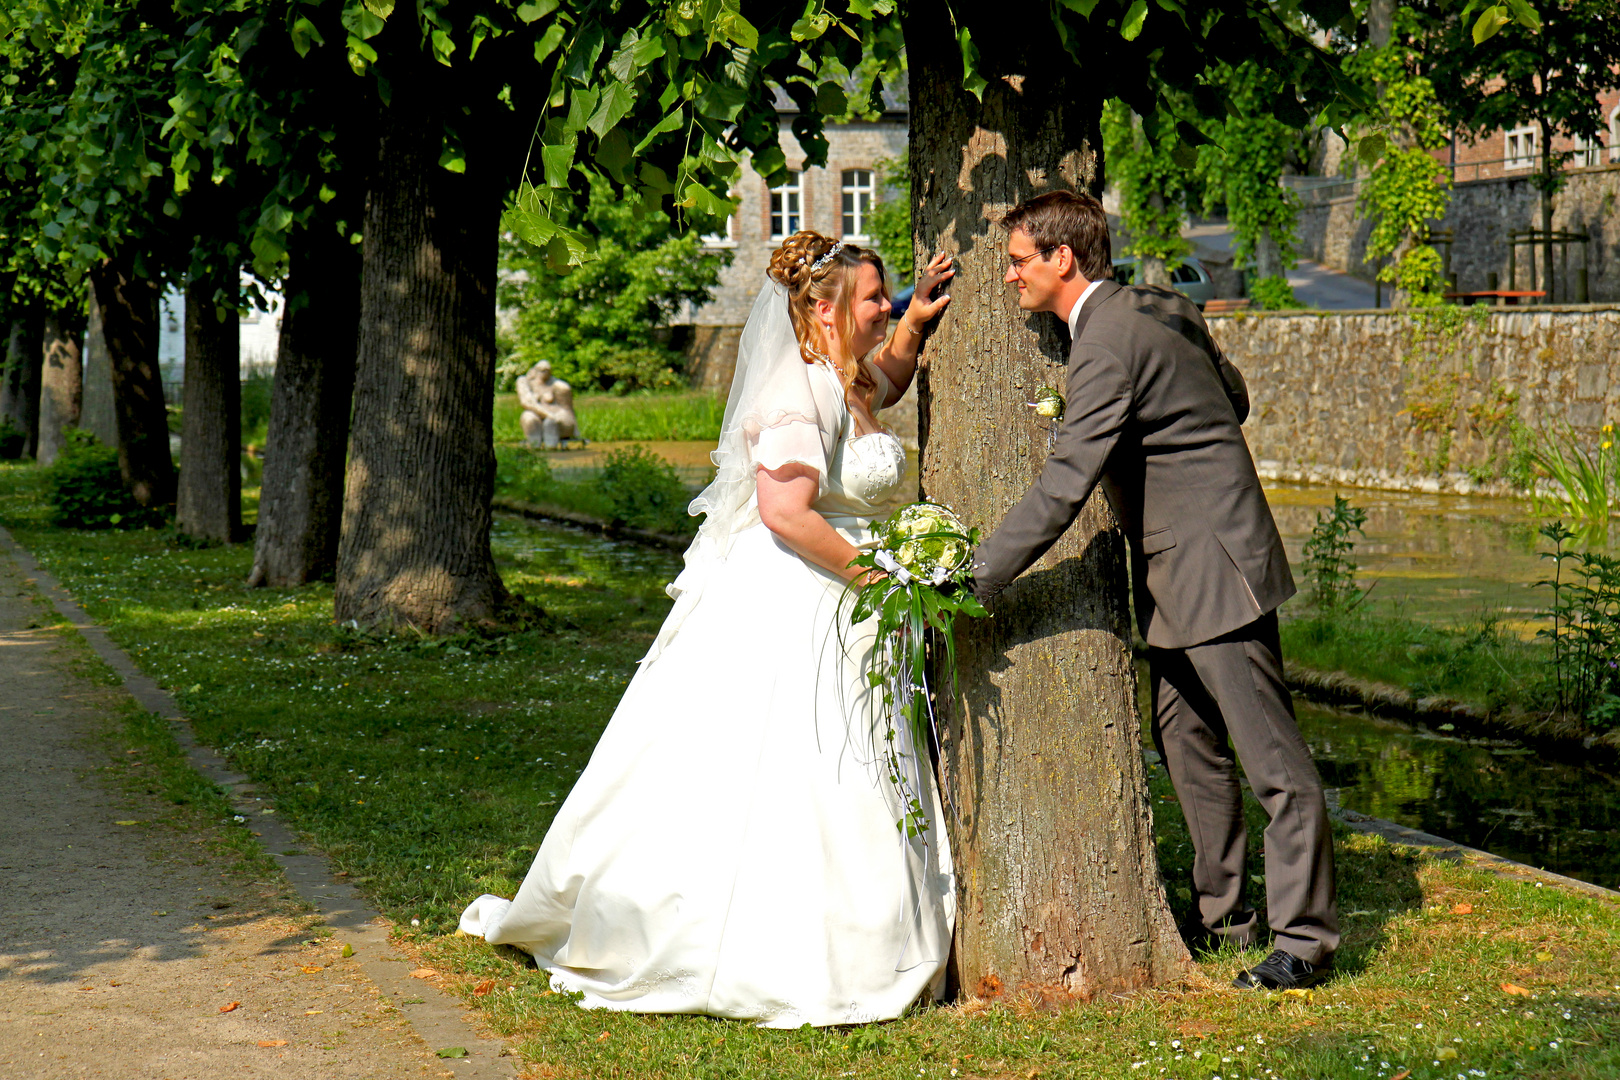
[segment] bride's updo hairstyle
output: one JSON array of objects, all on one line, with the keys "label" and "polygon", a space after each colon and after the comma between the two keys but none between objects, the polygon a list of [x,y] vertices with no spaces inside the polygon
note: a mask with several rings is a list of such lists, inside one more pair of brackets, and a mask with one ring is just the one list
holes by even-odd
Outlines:
[{"label": "bride's updo hairstyle", "polygon": [[834,306],[841,340],[849,341],[855,329],[850,304],[861,264],[868,263],[875,267],[886,297],[888,289],[884,264],[875,251],[846,242],[829,260],[825,257],[838,245],[835,240],[815,231],[803,230],[788,237],[772,255],[767,274],[788,290],[790,318],[806,364],[813,363],[822,357],[829,358],[839,371],[847,400],[852,389],[868,398],[876,385],[856,356],[833,356],[824,327],[815,316],[815,303],[825,300]]}]

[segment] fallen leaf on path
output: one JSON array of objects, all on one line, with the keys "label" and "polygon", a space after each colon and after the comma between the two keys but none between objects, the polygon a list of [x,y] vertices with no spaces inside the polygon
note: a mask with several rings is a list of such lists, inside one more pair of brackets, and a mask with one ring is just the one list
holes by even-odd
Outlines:
[{"label": "fallen leaf on path", "polygon": [[475,986],[473,991],[476,996],[483,996],[489,994],[493,989],[495,984],[493,979],[487,979],[480,982]]},{"label": "fallen leaf on path", "polygon": [[438,1058],[464,1058],[468,1056],[468,1051],[463,1047],[448,1047],[436,1051]]},{"label": "fallen leaf on path", "polygon": [[1538,962],[1548,962],[1553,960],[1554,956],[1549,952],[1542,952],[1537,954],[1536,958]]},{"label": "fallen leaf on path", "polygon": [[137,820],[120,820],[114,822],[115,825],[122,826],[132,826],[140,824],[141,822]]},{"label": "fallen leaf on path", "polygon": [[354,950],[351,944],[345,944],[342,949],[341,954],[342,957],[347,958],[354,956]]},{"label": "fallen leaf on path", "polygon": [[1463,902],[1459,902],[1451,907],[1451,913],[1457,915],[1472,914],[1474,910],[1471,904]]},{"label": "fallen leaf on path", "polygon": [[316,1015],[320,1014],[324,1012],[324,1010],[318,1009],[309,1009],[311,1010],[306,1010],[305,1015]]},{"label": "fallen leaf on path", "polygon": [[288,1045],[287,1040],[260,1040],[257,1045],[262,1048],[274,1048]]},{"label": "fallen leaf on path", "polygon": [[610,1032],[605,1031],[598,1035],[596,1041],[600,1042],[608,1040],[610,1037]]},{"label": "fallen leaf on path", "polygon": [[1302,999],[1308,1004],[1313,1001],[1313,994],[1311,990],[1307,988],[1290,988],[1283,991],[1283,995]]},{"label": "fallen leaf on path", "polygon": [[320,973],[323,969],[318,965],[303,965],[300,970],[305,974],[315,974]]},{"label": "fallen leaf on path", "polygon": [[240,1007],[240,1002],[234,1002],[234,1001],[219,1007],[219,1013],[227,1013],[235,1010]]},{"label": "fallen leaf on path", "polygon": [[435,969],[425,967],[412,970],[409,974],[411,977],[419,979],[429,979],[438,977],[439,973]]},{"label": "fallen leaf on path", "polygon": [[1530,996],[1530,992],[1527,988],[1511,983],[1505,982],[1500,985],[1500,989],[1507,994],[1528,997]]}]

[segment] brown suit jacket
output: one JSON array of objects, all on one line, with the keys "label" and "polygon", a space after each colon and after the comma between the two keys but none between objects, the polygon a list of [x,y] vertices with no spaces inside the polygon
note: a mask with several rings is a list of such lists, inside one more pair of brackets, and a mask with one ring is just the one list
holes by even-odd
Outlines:
[{"label": "brown suit jacket", "polygon": [[1071,524],[1098,483],[1102,482],[1130,543],[1139,628],[1149,646],[1183,648],[1217,638],[1275,609],[1296,591],[1284,550],[1240,426],[1250,407],[1244,380],[1215,345],[1197,308],[1182,295],[1157,287],[1124,287],[1105,281],[1088,298],[1080,315],[1068,365],[1065,415],[1054,449],[1035,484],[975,555],[975,595],[989,601],[1044,553]]}]

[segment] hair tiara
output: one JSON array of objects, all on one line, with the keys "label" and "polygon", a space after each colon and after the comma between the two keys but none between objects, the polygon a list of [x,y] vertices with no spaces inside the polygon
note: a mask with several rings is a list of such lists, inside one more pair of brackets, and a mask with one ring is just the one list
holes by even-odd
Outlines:
[{"label": "hair tiara", "polygon": [[832,261],[845,247],[845,243],[841,239],[833,244],[829,250],[811,266],[811,274],[818,273]]}]

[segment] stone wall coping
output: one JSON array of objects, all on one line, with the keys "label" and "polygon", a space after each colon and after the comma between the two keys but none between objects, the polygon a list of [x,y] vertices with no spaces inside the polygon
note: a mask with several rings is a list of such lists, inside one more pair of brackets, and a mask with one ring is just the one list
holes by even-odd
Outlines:
[{"label": "stone wall coping", "polygon": [[[1248,310],[1209,314],[1205,316],[1206,321],[1223,320],[1237,320],[1305,316],[1323,318],[1346,316],[1381,316],[1400,315],[1421,309],[1408,308],[1328,309],[1303,308],[1276,310]],[[1492,315],[1517,315],[1620,312],[1620,303],[1608,302],[1603,303],[1541,305],[1484,305]]]}]

